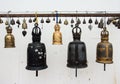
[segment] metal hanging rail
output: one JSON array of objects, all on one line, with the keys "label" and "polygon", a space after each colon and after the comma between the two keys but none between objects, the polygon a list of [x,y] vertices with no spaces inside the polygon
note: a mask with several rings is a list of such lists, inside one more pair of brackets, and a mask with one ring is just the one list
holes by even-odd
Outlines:
[{"label": "metal hanging rail", "polygon": [[[120,12],[115,13],[117,12],[110,12],[108,13],[104,11],[100,12],[102,11],[91,12],[87,11],[88,12],[78,12],[80,11],[76,12],[67,12],[67,10],[65,14],[63,11],[63,13],[58,11],[58,16],[61,17],[120,17]],[[27,12],[21,13],[19,13],[9,12],[9,17],[35,17],[35,15],[36,14]],[[56,14],[52,12],[46,13],[43,12],[41,13],[38,12],[37,15],[39,17],[55,17],[56,15]],[[8,13],[0,13],[0,17],[7,17]]]}]

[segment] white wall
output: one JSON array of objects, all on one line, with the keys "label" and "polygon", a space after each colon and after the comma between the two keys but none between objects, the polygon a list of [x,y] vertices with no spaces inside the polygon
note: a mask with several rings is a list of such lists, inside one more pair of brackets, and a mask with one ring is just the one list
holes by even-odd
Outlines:
[{"label": "white wall", "polygon": [[[22,31],[21,27],[17,29],[17,25],[13,26],[13,35],[15,36],[16,48],[9,49],[5,49],[4,46],[4,37],[6,34],[5,26],[4,24],[0,24],[0,72],[0,84],[120,84],[120,79],[119,81],[120,75],[120,54],[119,50],[120,48],[119,29],[115,28],[113,25],[107,26],[110,33],[110,40],[109,40],[113,45],[114,51],[113,55],[114,59],[113,58],[114,63],[109,65],[107,65],[107,70],[103,72],[103,65],[95,62],[96,58],[96,46],[99,41],[100,43],[100,33],[101,29],[98,29],[93,23],[93,28],[91,32],[88,28],[89,24],[85,25],[79,25],[82,29],[82,39],[86,44],[87,49],[87,53],[88,67],[84,69],[79,69],[78,71],[78,75],[77,79],[74,75],[75,70],[66,67],[67,59],[67,47],[69,42],[72,41],[72,36],[71,29],[70,25],[66,26],[62,24],[61,26],[61,30],[63,37],[63,45],[59,46],[56,46],[52,45],[52,36],[54,29],[54,22],[48,24],[45,23],[43,27],[45,28],[42,31],[42,42],[46,43],[47,53],[47,60],[48,68],[45,70],[39,71],[39,76],[35,78],[35,72],[29,71],[25,69],[26,65],[26,57],[27,44],[31,42],[31,31],[33,27],[33,24],[28,24],[27,35],[26,37],[23,37],[21,33]],[[119,6],[120,1],[118,0],[8,0],[0,0],[0,11],[8,11],[10,10],[15,12],[18,11],[52,11],[56,10],[61,11],[77,11],[75,10],[84,11],[120,11],[120,4]],[[61,18],[63,19],[62,21],[66,18]],[[70,21],[69,17],[67,19]],[[38,25],[41,27],[41,24]],[[6,18],[4,18],[5,22]],[[26,18],[27,20],[30,18]],[[90,18],[86,18],[86,20],[88,19]],[[93,20],[96,18],[92,18]],[[22,21],[23,17],[21,20]]]}]

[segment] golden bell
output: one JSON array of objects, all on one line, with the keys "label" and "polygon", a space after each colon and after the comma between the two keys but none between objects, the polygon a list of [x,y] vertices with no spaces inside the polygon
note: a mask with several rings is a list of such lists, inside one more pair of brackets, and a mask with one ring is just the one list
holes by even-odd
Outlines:
[{"label": "golden bell", "polygon": [[27,29],[27,24],[25,19],[23,19],[22,27],[23,29]]},{"label": "golden bell", "polygon": [[106,27],[104,27],[101,33],[101,42],[97,44],[97,51],[96,56],[97,54],[96,61],[96,62],[101,63],[105,64],[104,65],[104,72],[106,69],[106,64],[110,64],[114,62],[112,61],[113,57],[113,49],[112,44],[108,42],[109,38],[109,33],[106,29]]},{"label": "golden bell", "polygon": [[109,32],[106,30],[102,30],[101,35],[101,41],[102,42],[98,43],[97,48],[97,57],[96,62],[102,63],[105,64],[109,64],[113,63],[112,58],[113,60],[113,49],[112,44],[108,42],[109,38],[108,39],[109,35]]},{"label": "golden bell", "polygon": [[56,23],[54,27],[55,31],[53,34],[53,44],[56,45],[61,45],[62,43],[62,35],[60,31],[60,27],[58,23]]},{"label": "golden bell", "polygon": [[15,46],[15,40],[13,35],[12,34],[12,29],[9,25],[7,28],[6,26],[7,34],[5,37],[5,48],[14,48]]}]

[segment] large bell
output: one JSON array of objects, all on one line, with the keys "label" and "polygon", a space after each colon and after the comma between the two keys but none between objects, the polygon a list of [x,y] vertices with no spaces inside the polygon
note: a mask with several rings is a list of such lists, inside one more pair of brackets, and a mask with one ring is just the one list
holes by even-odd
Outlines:
[{"label": "large bell", "polygon": [[113,49],[112,44],[108,42],[109,38],[109,32],[105,29],[107,28],[104,28],[101,33],[101,43],[100,41],[97,45],[97,51],[96,56],[97,54],[96,61],[96,62],[101,63],[103,63],[104,65],[104,72],[105,70],[105,64],[110,64],[114,62],[112,61],[113,57]]},{"label": "large bell", "polygon": [[32,40],[33,42],[28,44],[27,53],[27,64],[26,69],[36,71],[36,76],[38,76],[38,70],[42,70],[47,68],[46,59],[46,49],[45,44],[40,42],[41,38],[41,32],[40,28],[39,28],[37,23],[35,23],[35,26],[32,31]]},{"label": "large bell", "polygon": [[53,34],[53,44],[56,45],[61,45],[62,43],[62,35],[60,31],[60,27],[58,23],[56,23],[54,27],[55,31]]},{"label": "large bell", "polygon": [[67,63],[67,67],[72,68],[76,68],[76,78],[77,76],[77,68],[83,68],[87,67],[87,62],[86,51],[86,47],[84,42],[80,41],[81,33],[81,29],[80,26],[79,28],[77,24],[72,30],[73,36],[73,41],[69,43],[68,48],[68,54]]},{"label": "large bell", "polygon": [[13,35],[12,34],[12,29],[10,25],[7,27],[6,26],[7,34],[5,37],[5,46],[3,47],[8,48],[14,48],[15,46],[15,40]]}]

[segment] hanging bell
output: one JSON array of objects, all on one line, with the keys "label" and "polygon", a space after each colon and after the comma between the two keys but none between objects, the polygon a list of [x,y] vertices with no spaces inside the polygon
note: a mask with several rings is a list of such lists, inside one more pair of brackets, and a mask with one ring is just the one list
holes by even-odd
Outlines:
[{"label": "hanging bell", "polygon": [[27,24],[25,19],[24,17],[22,25],[22,29],[27,29]]},{"label": "hanging bell", "polygon": [[84,17],[83,24],[86,24],[86,21]]},{"label": "hanging bell", "polygon": [[81,22],[79,18],[77,20],[77,24],[81,24]]},{"label": "hanging bell", "polygon": [[56,45],[61,45],[62,43],[62,35],[60,31],[60,27],[58,23],[56,23],[54,27],[55,31],[53,34],[53,44]]},{"label": "hanging bell", "polygon": [[74,21],[72,17],[71,22],[71,27],[73,27],[73,26]]},{"label": "hanging bell", "polygon": [[103,28],[104,22],[103,24],[103,20],[102,17],[98,25],[98,28]]},{"label": "hanging bell", "polygon": [[44,23],[44,19],[42,18],[40,22],[43,23]]},{"label": "hanging bell", "polygon": [[55,21],[55,17],[53,17],[53,21]]},{"label": "hanging bell", "polygon": [[7,34],[5,37],[5,48],[14,48],[15,46],[15,40],[13,35],[12,34],[12,28],[10,26],[10,24],[7,28],[6,26]]},{"label": "hanging bell", "polygon": [[98,23],[98,21],[96,17],[95,24],[96,26]]},{"label": "hanging bell", "polygon": [[47,68],[46,59],[46,49],[45,44],[40,42],[41,40],[41,32],[40,28],[39,28],[37,23],[35,23],[35,26],[32,31],[32,40],[33,42],[28,44],[27,53],[27,64],[26,69],[29,70],[36,71],[36,76],[38,76],[38,70],[42,70]]},{"label": "hanging bell", "polygon": [[46,20],[46,23],[50,23],[50,21],[49,16]]},{"label": "hanging bell", "polygon": [[18,29],[21,24],[19,19],[17,19],[16,23],[18,24]]},{"label": "hanging bell", "polygon": [[120,19],[118,19],[117,24],[118,29],[120,29]]},{"label": "hanging bell", "polygon": [[15,20],[12,18],[10,22],[11,25],[15,25]]},{"label": "hanging bell", "polygon": [[29,23],[32,23],[32,20],[30,16]]},{"label": "hanging bell", "polygon": [[91,24],[93,22],[91,18],[90,18],[88,22],[89,23]]},{"label": "hanging bell", "polygon": [[96,61],[96,62],[101,63],[103,63],[104,65],[104,72],[105,70],[105,64],[110,64],[114,62],[112,61],[113,57],[113,48],[111,43],[109,43],[108,39],[109,41],[109,33],[106,29],[105,27],[101,32],[101,43],[100,41],[97,45],[97,52],[96,56],[97,54]]},{"label": "hanging bell", "polygon": [[9,25],[9,23],[7,19],[5,22],[5,25]]},{"label": "hanging bell", "polygon": [[79,25],[77,23],[76,26],[72,29],[73,37],[73,41],[69,43],[68,48],[68,52],[67,63],[67,67],[71,68],[75,68],[76,70],[76,78],[77,76],[77,68],[83,68],[87,67],[87,62],[86,51],[86,47],[84,42],[80,41],[81,35],[81,28],[77,26]]},{"label": "hanging bell", "polygon": [[0,17],[0,24],[4,23],[3,22],[3,21]]},{"label": "hanging bell", "polygon": [[60,18],[58,23],[61,24],[62,22],[62,20]]},{"label": "hanging bell", "polygon": [[112,22],[113,25],[117,26],[117,22],[118,21],[114,20]]},{"label": "hanging bell", "polygon": [[108,18],[107,20],[107,24],[108,26],[111,22],[110,18]]},{"label": "hanging bell", "polygon": [[68,20],[66,19],[65,18],[64,25],[68,25]]}]

